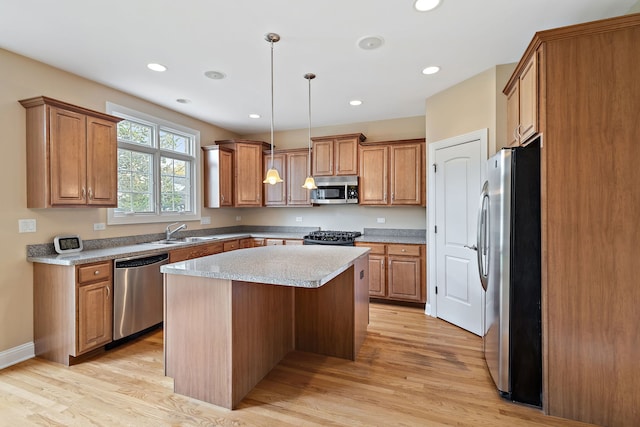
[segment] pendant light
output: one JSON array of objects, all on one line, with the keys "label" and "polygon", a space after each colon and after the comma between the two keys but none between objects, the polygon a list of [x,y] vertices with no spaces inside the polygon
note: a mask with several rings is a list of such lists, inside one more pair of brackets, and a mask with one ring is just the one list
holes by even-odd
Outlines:
[{"label": "pendant light", "polygon": [[267,172],[265,179],[262,183],[274,185],[283,181],[280,177],[279,172],[274,167],[274,101],[273,56],[273,44],[280,40],[280,36],[275,33],[269,33],[265,35],[265,40],[269,42],[271,47],[271,155],[270,168]]},{"label": "pendant light", "polygon": [[311,174],[311,80],[317,76],[312,73],[308,73],[304,75],[304,78],[308,80],[308,119],[309,124],[308,129],[308,175],[302,187],[310,190],[317,188],[314,179]]}]

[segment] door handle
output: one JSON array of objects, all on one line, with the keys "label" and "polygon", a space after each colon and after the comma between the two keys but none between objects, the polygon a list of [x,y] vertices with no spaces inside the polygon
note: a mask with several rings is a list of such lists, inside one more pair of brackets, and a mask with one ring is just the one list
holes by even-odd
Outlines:
[{"label": "door handle", "polygon": [[476,245],[468,246],[470,245],[464,245],[464,247],[472,250],[477,251],[478,249]]}]

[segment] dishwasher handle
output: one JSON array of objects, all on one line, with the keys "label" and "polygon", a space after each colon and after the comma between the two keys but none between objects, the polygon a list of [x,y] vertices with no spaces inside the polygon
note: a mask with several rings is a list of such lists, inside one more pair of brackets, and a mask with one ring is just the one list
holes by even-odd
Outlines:
[{"label": "dishwasher handle", "polygon": [[118,260],[115,261],[115,269],[131,268],[142,267],[164,262],[164,261],[168,260],[169,256],[167,252],[162,254],[146,257]]}]

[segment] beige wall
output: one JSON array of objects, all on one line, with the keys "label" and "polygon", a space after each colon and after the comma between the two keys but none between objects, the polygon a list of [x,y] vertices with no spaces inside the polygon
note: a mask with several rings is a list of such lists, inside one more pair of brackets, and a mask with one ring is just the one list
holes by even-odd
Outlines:
[{"label": "beige wall", "polygon": [[640,13],[640,0],[639,0],[632,6],[628,12],[628,14],[639,13]]},{"label": "beige wall", "polygon": [[[5,194],[3,205],[0,209],[0,237],[3,243],[0,248],[0,352],[33,342],[32,265],[26,261],[26,245],[51,242],[54,236],[64,233],[79,233],[84,240],[131,235],[162,232],[166,224],[108,226],[105,231],[93,231],[93,223],[106,223],[107,209],[26,209],[25,111],[17,100],[43,95],[99,111],[105,111],[105,103],[108,101],[199,130],[202,145],[210,145],[215,140],[239,137],[233,133],[147,102],[140,99],[4,50],[0,50],[0,124],[3,131],[2,145],[4,164],[0,173]],[[319,226],[325,229],[332,228],[361,230],[365,227],[406,228],[425,228],[424,208],[372,208],[344,206],[339,207],[245,209],[203,209],[202,215],[211,217],[212,226],[202,226],[197,222],[189,222],[189,229],[235,225],[268,225]],[[411,118],[349,125],[311,130],[313,135],[362,132],[371,140],[420,138],[425,136],[424,116]],[[303,147],[307,145],[307,129],[278,133],[276,144],[281,148]],[[18,233],[18,219],[37,219],[37,233]],[[386,224],[377,224],[377,218],[386,218]],[[302,217],[302,222],[295,221],[297,217]]]},{"label": "beige wall", "polygon": [[498,65],[428,98],[426,102],[426,142],[431,143],[485,128],[489,128],[488,155],[495,153],[496,149],[505,145],[506,139],[506,99],[502,91],[517,64]]}]

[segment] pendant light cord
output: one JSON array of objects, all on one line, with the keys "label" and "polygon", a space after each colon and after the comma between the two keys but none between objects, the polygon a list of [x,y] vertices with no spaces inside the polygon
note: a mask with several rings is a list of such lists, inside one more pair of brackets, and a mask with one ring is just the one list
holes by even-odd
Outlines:
[{"label": "pendant light cord", "polygon": [[271,142],[271,164],[270,169],[274,168],[273,163],[274,165],[274,80],[273,75],[274,77],[274,71],[273,60],[274,44],[273,39],[270,40],[271,50],[271,122],[270,126],[271,126],[270,130]]},{"label": "pendant light cord", "polygon": [[312,77],[308,77],[308,81],[308,124],[309,122],[308,131],[308,176],[311,176],[311,81]]}]

